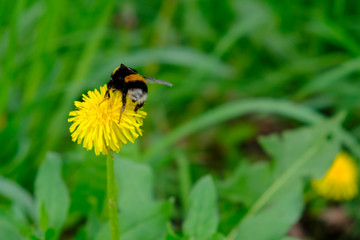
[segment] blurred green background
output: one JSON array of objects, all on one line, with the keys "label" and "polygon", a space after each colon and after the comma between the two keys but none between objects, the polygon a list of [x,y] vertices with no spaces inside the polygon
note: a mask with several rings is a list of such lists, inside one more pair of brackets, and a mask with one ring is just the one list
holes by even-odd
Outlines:
[{"label": "blurred green background", "polygon": [[[105,161],[72,142],[69,131],[68,112],[74,109],[73,101],[81,99],[82,94],[106,84],[113,69],[123,63],[138,70],[141,74],[171,82],[174,86],[149,85],[149,98],[144,108],[148,115],[144,122],[144,136],[131,145],[126,145],[119,155],[135,161],[149,163],[155,174],[155,196],[161,199],[175,197],[174,211],[171,217],[175,229],[180,226],[183,216],[182,205],[192,183],[209,172],[216,178],[221,179],[231,174],[241,161],[255,162],[267,158],[257,141],[258,136],[295,128],[311,122],[315,117],[330,116],[342,111],[348,113],[344,125],[354,139],[360,137],[359,119],[360,95],[359,71],[360,67],[360,2],[355,0],[278,1],[274,0],[237,0],[215,1],[202,0],[108,1],[92,0],[88,1],[2,0],[0,4],[0,129],[1,153],[0,173],[5,185],[0,185],[1,193],[8,197],[0,198],[1,218],[15,226],[25,235],[37,228],[29,221],[19,220],[12,195],[11,184],[16,184],[16,188],[34,195],[34,183],[39,167],[50,151],[61,159],[62,175],[70,195],[69,211],[60,239],[71,239],[78,235],[93,211],[102,212],[105,193]],[[355,227],[350,234],[340,230],[331,239],[352,239],[360,231],[360,227]],[[312,232],[307,228],[308,235],[324,239],[328,236],[325,229]],[[229,232],[234,214],[220,226],[225,234]],[[235,206],[224,205],[224,211],[234,212]],[[354,148],[352,154],[360,158],[360,149]]]}]

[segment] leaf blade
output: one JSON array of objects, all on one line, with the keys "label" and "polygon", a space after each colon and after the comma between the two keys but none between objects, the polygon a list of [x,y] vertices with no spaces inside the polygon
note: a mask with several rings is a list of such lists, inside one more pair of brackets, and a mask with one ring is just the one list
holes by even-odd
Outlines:
[{"label": "leaf blade", "polygon": [[41,165],[38,172],[35,182],[35,195],[38,217],[39,215],[39,223],[44,222],[43,230],[46,230],[48,228],[53,228],[60,231],[65,222],[67,215],[70,200],[68,191],[66,186],[61,176],[61,159],[57,154],[53,153],[48,153],[44,161]]},{"label": "leaf blade", "polygon": [[205,176],[199,180],[193,188],[190,194],[189,201],[189,208],[184,224],[184,234],[188,236],[194,237],[196,239],[208,239],[216,232],[219,219],[217,209],[217,197],[215,185],[211,177],[209,176]]}]

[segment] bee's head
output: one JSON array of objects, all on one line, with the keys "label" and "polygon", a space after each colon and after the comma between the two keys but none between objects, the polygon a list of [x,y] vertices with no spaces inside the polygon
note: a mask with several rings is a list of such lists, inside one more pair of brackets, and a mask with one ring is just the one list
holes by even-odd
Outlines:
[{"label": "bee's head", "polygon": [[134,69],[126,66],[127,65],[121,64],[119,70],[126,75],[136,74],[138,73],[137,70]]},{"label": "bee's head", "polygon": [[107,88],[110,89],[114,86],[114,83],[113,76],[114,75],[110,76],[110,79],[108,83],[107,84]]},{"label": "bee's head", "polygon": [[109,89],[111,88],[122,89],[124,86],[125,82],[124,82],[126,77],[130,75],[137,74],[138,74],[136,70],[128,67],[123,64],[121,64],[119,68],[118,66],[113,72],[110,77],[110,79],[108,83],[108,87]]}]

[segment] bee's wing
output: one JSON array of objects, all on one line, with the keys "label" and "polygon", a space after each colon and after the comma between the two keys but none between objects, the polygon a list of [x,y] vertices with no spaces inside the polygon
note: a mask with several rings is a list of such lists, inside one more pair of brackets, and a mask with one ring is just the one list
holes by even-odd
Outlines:
[{"label": "bee's wing", "polygon": [[172,87],[173,85],[171,83],[161,80],[149,77],[145,77],[147,83],[153,83],[166,85]]}]

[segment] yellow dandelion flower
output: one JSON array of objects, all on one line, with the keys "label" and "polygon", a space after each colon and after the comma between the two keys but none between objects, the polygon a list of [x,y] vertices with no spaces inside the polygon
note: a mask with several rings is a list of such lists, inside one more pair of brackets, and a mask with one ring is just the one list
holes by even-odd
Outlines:
[{"label": "yellow dandelion flower", "polygon": [[312,181],[312,185],[317,192],[322,196],[328,199],[339,201],[346,200],[350,200],[354,198],[358,193],[358,169],[353,159],[349,155],[344,152],[338,154],[333,163],[322,179],[314,180]]},{"label": "yellow dandelion flower", "polygon": [[121,91],[110,92],[110,98],[104,100],[105,95],[107,88],[106,84],[102,87],[100,87],[100,92],[96,89],[93,91],[88,91],[87,96],[83,94],[83,102],[75,101],[76,110],[69,113],[70,119],[69,117],[68,122],[73,122],[70,128],[70,132],[72,133],[72,141],[76,142],[80,145],[83,141],[83,147],[90,151],[94,146],[95,154],[98,155],[101,153],[105,155],[109,152],[109,148],[115,152],[119,152],[122,145],[135,140],[140,135],[142,135],[142,131],[140,128],[143,124],[142,118],[146,117],[146,113],[140,110],[135,113],[134,109],[136,104],[129,99],[127,100],[127,104],[119,122],[120,116],[120,112],[122,105]]}]

